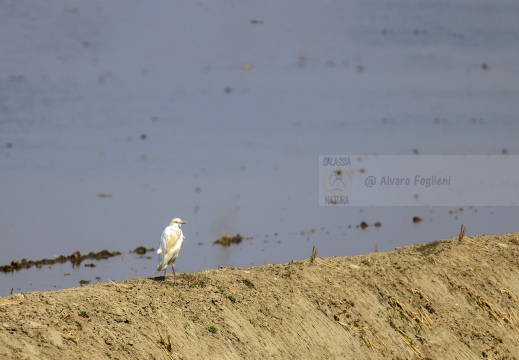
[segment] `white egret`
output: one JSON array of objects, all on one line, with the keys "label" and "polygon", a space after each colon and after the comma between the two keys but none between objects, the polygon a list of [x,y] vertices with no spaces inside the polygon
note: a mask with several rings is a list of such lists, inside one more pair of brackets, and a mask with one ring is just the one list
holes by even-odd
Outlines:
[{"label": "white egret", "polygon": [[163,232],[159,248],[157,251],[158,259],[157,272],[164,270],[164,281],[166,276],[167,266],[171,263],[174,276],[174,283],[176,283],[176,276],[174,263],[179,254],[184,237],[180,226],[187,223],[187,221],[183,221],[179,218],[174,218]]}]

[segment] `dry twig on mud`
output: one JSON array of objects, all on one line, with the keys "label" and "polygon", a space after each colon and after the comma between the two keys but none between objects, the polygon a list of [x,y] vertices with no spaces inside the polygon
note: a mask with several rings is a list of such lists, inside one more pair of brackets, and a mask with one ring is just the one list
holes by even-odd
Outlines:
[{"label": "dry twig on mud", "polygon": [[419,315],[409,310],[399,301],[395,298],[391,296],[389,299],[389,304],[393,307],[395,311],[399,312],[406,318],[410,321],[415,320],[420,323],[428,329],[430,329],[430,326],[426,324]]},{"label": "dry twig on mud", "polygon": [[466,228],[462,223],[460,230],[460,234],[459,232],[458,239],[459,241],[463,240],[465,234]]},{"label": "dry twig on mud", "polygon": [[408,311],[402,303],[395,298],[391,296],[389,298],[389,304],[393,307],[395,311],[399,312],[409,319]]},{"label": "dry twig on mud", "polygon": [[373,350],[373,345],[366,336],[362,336],[362,338],[364,342],[369,349]]},{"label": "dry twig on mud", "polygon": [[166,344],[166,342],[159,330],[158,331],[160,340],[159,341],[164,351],[170,359],[174,359],[173,358],[171,354],[172,350],[172,346],[169,334],[167,338],[168,342]]},{"label": "dry twig on mud", "polygon": [[348,330],[351,330],[351,326],[346,323],[339,321],[337,322]]},{"label": "dry twig on mud", "polygon": [[479,297],[477,301],[480,306],[481,307],[485,310],[489,312],[498,322],[502,323],[501,319],[511,324],[512,322],[512,317],[508,318],[504,313],[500,311],[495,309],[493,305],[488,301],[482,297]]},{"label": "dry twig on mud", "polygon": [[485,245],[481,243],[476,241],[469,238],[465,238],[464,240],[466,243],[474,245],[479,247],[484,248],[489,250],[489,248]]},{"label": "dry twig on mud", "polygon": [[330,263],[320,259],[315,259],[316,262],[321,265],[326,266],[333,269],[338,270],[340,270],[340,268]]},{"label": "dry twig on mud", "polygon": [[422,355],[418,349],[414,346],[414,342],[400,329],[397,329],[401,337],[404,341],[418,357],[422,358]]},{"label": "dry twig on mud", "polygon": [[365,330],[370,328],[366,326],[353,327],[350,325],[346,323],[339,321],[341,320],[336,320],[338,323],[348,330],[353,330],[359,332],[365,331]]},{"label": "dry twig on mud", "polygon": [[436,255],[433,254],[431,255],[427,258],[433,265],[443,264],[444,263],[440,261]]},{"label": "dry twig on mud", "polygon": [[380,341],[383,344],[386,350],[386,351],[390,351],[388,347],[382,339],[380,339],[380,338],[376,333],[375,336],[379,342]]},{"label": "dry twig on mud", "polygon": [[2,301],[0,302],[0,306],[11,305],[19,304],[25,301],[26,300],[10,300],[6,301]]},{"label": "dry twig on mud", "polygon": [[[372,350],[376,348],[374,344],[369,340],[365,334],[365,330],[369,328],[367,327],[353,327],[346,323],[340,321],[336,319],[337,322],[346,329],[349,330],[353,330],[358,332],[363,335],[360,336],[368,348]],[[387,346],[381,341],[381,342],[385,345],[387,350]]]},{"label": "dry twig on mud", "polygon": [[421,297],[425,299],[428,303],[432,303],[431,302],[427,295],[424,294],[421,290],[414,288],[413,289],[412,287],[411,292],[414,294],[418,293]]},{"label": "dry twig on mud", "polygon": [[422,318],[426,318],[425,319],[430,325],[431,326],[433,325],[433,321],[432,320],[428,315],[426,309],[422,307],[421,310]]},{"label": "dry twig on mud", "polygon": [[316,257],[318,250],[314,245],[312,248],[312,251],[310,261],[313,263]]},{"label": "dry twig on mud", "polygon": [[513,293],[510,290],[502,288],[500,290],[501,293],[505,294],[505,293],[509,295],[514,301],[519,302],[519,298]]},{"label": "dry twig on mud", "polygon": [[310,260],[313,264],[315,262],[319,264],[336,270],[340,270],[340,268],[332,264],[321,259],[317,259],[316,257],[318,250],[315,246],[313,246]]},{"label": "dry twig on mud", "polygon": [[70,331],[68,334],[62,334],[62,336],[64,339],[73,341],[77,346],[79,339],[75,334]]},{"label": "dry twig on mud", "polygon": [[466,228],[462,223],[460,230],[460,232],[458,236],[458,240],[461,241],[463,240],[464,241],[469,244],[477,246],[482,248],[489,249],[487,246],[477,241],[465,237]]}]

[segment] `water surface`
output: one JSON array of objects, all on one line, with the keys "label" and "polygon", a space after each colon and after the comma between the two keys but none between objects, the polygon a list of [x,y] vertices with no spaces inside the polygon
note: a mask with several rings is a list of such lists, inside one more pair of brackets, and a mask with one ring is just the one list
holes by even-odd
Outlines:
[{"label": "water surface", "polygon": [[[457,2],[326,1],[303,6],[294,1],[256,5],[230,1],[206,2],[55,2],[46,7],[29,1],[9,1],[0,15],[0,178],[0,264],[23,258],[35,260],[78,251],[122,251],[121,257],[97,262],[93,268],[58,265],[0,275],[0,295],[21,291],[54,289],[79,285],[79,280],[104,281],[151,275],[157,263],[153,252],[144,257],[128,252],[138,246],[156,247],[163,229],[174,216],[190,222],[183,227],[186,238],[176,268],[183,273],[221,266],[251,266],[308,258],[315,244],[321,256],[349,255],[378,250],[456,236],[462,222],[471,234],[517,232],[517,207],[475,208],[420,207],[376,208],[318,206],[318,156],[322,154],[518,154],[518,116],[519,4],[512,1]],[[225,232],[253,237],[228,249],[211,244]],[[356,228],[361,221],[382,223],[381,227]],[[413,224],[413,216],[424,220]]]}]

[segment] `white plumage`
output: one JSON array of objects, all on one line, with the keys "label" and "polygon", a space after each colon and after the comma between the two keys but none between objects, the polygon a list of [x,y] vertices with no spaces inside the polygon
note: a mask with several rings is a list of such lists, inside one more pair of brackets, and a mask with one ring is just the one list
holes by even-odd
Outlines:
[{"label": "white plumage", "polygon": [[171,263],[174,276],[174,281],[176,284],[176,276],[174,263],[179,254],[184,237],[181,229],[181,225],[187,223],[178,218],[174,218],[163,232],[159,248],[157,251],[158,259],[157,272],[164,270],[164,281],[166,274],[167,268],[170,262]]}]

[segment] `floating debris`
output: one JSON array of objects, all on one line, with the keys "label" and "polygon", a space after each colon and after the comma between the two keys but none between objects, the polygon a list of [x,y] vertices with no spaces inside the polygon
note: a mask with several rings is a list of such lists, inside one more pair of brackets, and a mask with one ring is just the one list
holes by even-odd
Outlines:
[{"label": "floating debris", "polygon": [[412,219],[413,223],[418,223],[422,221],[422,219],[420,217],[416,216],[415,215]]},{"label": "floating debris", "polygon": [[359,228],[364,229],[368,227],[369,225],[364,221],[362,221],[358,227],[361,227]]},{"label": "floating debris", "polygon": [[112,198],[112,194],[100,193],[96,196],[98,196],[98,198]]},{"label": "floating debris", "polygon": [[229,246],[232,244],[238,244],[242,242],[243,238],[243,236],[238,233],[233,237],[232,238],[230,234],[225,234],[214,242],[213,244],[219,244],[223,246]]},{"label": "floating debris", "polygon": [[230,234],[225,234],[222,236],[213,243],[215,244],[219,244],[223,246],[230,246],[231,241],[231,237]]},{"label": "floating debris", "polygon": [[110,252],[107,250],[103,250],[97,253],[91,252],[86,255],[83,255],[78,251],[68,256],[61,255],[57,256],[53,259],[31,260],[23,259],[20,261],[12,260],[10,264],[0,266],[0,272],[10,272],[17,271],[21,269],[27,269],[33,266],[40,268],[45,265],[50,265],[68,262],[70,261],[74,267],[79,266],[81,262],[87,259],[92,259],[97,260],[106,259],[122,254],[116,251]]},{"label": "floating debris", "polygon": [[145,253],[147,252],[151,252],[155,250],[156,249],[152,248],[147,249],[143,246],[140,246],[129,252],[135,253],[141,255],[147,254]]}]

